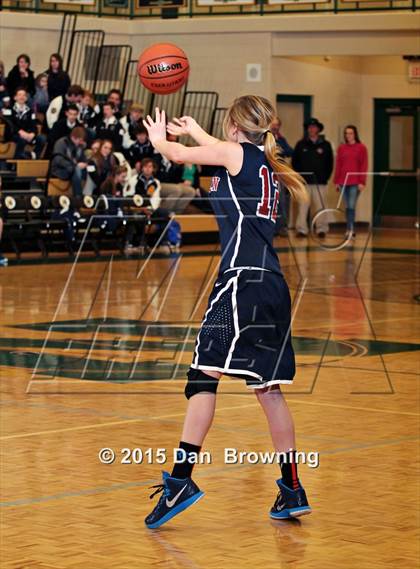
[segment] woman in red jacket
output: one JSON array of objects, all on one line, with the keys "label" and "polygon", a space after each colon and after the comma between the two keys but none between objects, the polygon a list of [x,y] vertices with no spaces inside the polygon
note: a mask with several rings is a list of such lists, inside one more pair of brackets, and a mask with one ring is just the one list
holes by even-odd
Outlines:
[{"label": "woman in red jacket", "polygon": [[352,125],[347,125],[344,130],[344,138],[345,142],[339,146],[336,161],[336,168],[334,180],[338,190],[343,192],[346,205],[347,235],[355,236],[354,229],[356,203],[360,192],[365,188],[368,163],[367,148],[360,140],[356,126]]}]

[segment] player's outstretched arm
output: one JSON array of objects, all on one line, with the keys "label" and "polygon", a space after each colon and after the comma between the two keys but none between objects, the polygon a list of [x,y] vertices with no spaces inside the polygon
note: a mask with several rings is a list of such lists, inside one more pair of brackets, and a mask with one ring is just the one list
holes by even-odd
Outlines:
[{"label": "player's outstretched arm", "polygon": [[205,146],[219,142],[220,140],[210,135],[190,116],[184,116],[180,118],[174,118],[167,126],[167,131],[174,136],[189,135],[201,146]]},{"label": "player's outstretched arm", "polygon": [[198,165],[207,165],[222,166],[226,167],[230,174],[234,175],[238,174],[242,166],[243,158],[243,150],[241,145],[233,142],[225,142],[219,141],[205,146],[191,147],[187,147],[182,144],[166,141],[166,127],[165,112],[156,108],[156,115],[154,120],[149,116],[143,122],[148,131],[150,141],[156,150],[170,160],[179,163],[192,163]]}]

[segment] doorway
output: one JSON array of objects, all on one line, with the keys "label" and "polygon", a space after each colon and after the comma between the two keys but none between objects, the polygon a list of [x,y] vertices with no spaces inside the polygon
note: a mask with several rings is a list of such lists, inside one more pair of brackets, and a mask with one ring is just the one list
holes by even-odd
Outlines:
[{"label": "doorway", "polygon": [[373,205],[374,217],[373,222],[375,226],[413,227],[418,222],[419,206],[419,175],[420,99],[375,99],[374,118],[374,172],[379,174],[375,174],[373,188]]},{"label": "doorway", "polygon": [[312,97],[305,95],[287,95],[277,95],[276,101],[277,103],[277,113],[282,123],[281,133],[292,147],[303,137],[304,131],[303,124],[311,117]]}]

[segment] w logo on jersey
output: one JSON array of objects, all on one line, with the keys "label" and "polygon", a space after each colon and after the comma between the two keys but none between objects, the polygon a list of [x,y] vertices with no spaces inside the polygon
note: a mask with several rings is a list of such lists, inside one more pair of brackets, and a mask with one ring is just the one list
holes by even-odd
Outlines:
[{"label": "w logo on jersey", "polygon": [[220,180],[220,177],[213,176],[211,180],[211,184],[209,190],[209,192],[217,192]]}]

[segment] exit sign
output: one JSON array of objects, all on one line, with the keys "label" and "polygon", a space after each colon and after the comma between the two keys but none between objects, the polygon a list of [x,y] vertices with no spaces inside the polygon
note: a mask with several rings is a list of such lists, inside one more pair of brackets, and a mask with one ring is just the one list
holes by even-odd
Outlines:
[{"label": "exit sign", "polygon": [[415,59],[417,60],[409,61],[408,64],[408,80],[412,82],[419,81],[420,81],[420,58],[419,60]]}]

